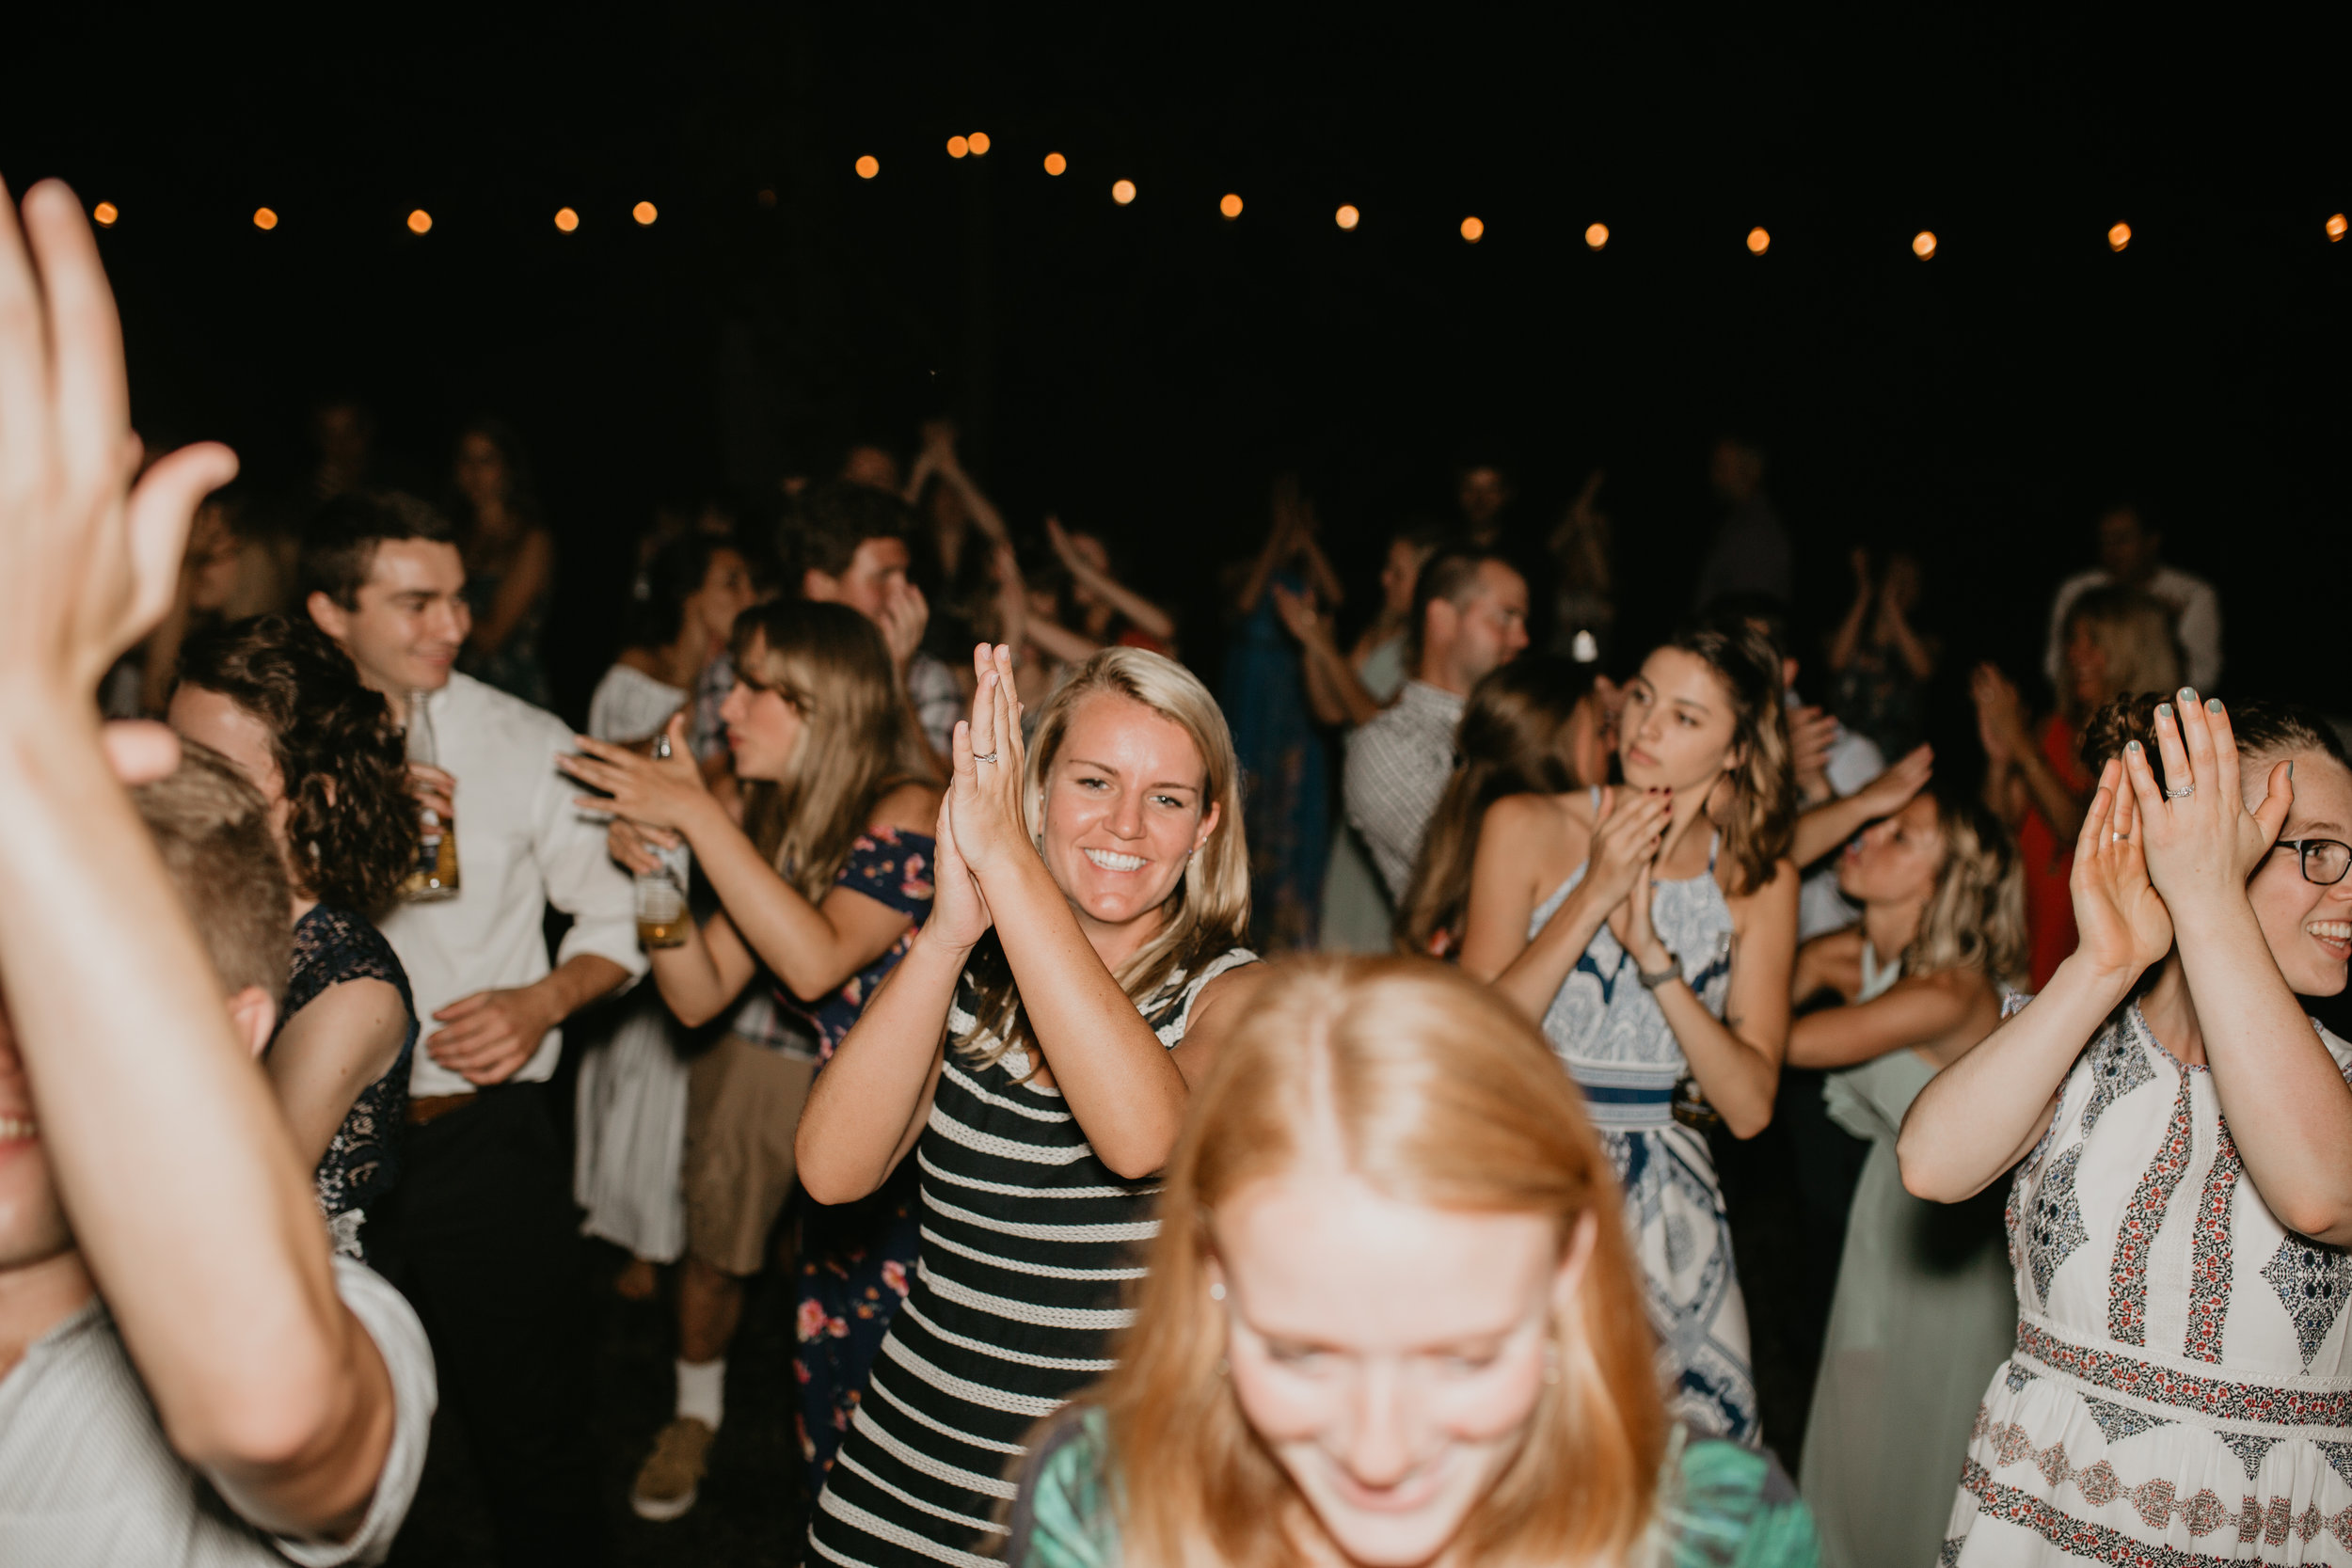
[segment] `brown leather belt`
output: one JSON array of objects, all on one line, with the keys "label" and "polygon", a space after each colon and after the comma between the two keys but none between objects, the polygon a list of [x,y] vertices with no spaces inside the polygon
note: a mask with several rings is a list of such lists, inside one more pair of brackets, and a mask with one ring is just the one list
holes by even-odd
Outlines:
[{"label": "brown leather belt", "polygon": [[477,1094],[469,1093],[434,1096],[411,1096],[407,1102],[406,1122],[413,1127],[423,1127],[450,1113],[476,1103]]}]

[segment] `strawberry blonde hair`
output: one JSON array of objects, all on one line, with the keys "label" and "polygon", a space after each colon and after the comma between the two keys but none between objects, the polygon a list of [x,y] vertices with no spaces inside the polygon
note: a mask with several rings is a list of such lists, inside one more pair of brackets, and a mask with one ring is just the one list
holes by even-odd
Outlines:
[{"label": "strawberry blonde hair", "polygon": [[1561,1376],[1542,1386],[1518,1450],[1464,1522],[1457,1542],[1465,1560],[1486,1565],[1617,1564],[1650,1525],[1667,1428],[1637,1271],[1623,1235],[1620,1192],[1575,1086],[1534,1025],[1492,991],[1431,960],[1388,957],[1306,959],[1283,965],[1252,999],[1195,1102],[1162,1190],[1162,1225],[1117,1367],[1090,1397],[1107,1417],[1124,1561],[1132,1568],[1272,1568],[1295,1560],[1280,1522],[1307,1508],[1285,1471],[1248,1424],[1220,1367],[1228,1339],[1226,1312],[1208,1293],[1213,1215],[1245,1187],[1295,1169],[1307,1148],[1337,1148],[1349,1172],[1390,1199],[1451,1210],[1541,1215],[1552,1221],[1564,1257],[1585,1215],[1597,1220],[1592,1251],[1572,1302],[1551,1323]]}]

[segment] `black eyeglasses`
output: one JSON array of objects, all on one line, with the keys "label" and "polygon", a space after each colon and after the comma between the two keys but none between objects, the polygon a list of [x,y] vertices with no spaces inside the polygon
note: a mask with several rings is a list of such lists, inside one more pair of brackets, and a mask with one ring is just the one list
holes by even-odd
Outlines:
[{"label": "black eyeglasses", "polygon": [[2308,838],[2296,840],[2281,840],[2273,847],[2275,850],[2293,849],[2298,853],[2301,873],[2306,880],[2318,885],[2332,885],[2342,881],[2352,867],[2352,847],[2339,841],[2322,838]]}]

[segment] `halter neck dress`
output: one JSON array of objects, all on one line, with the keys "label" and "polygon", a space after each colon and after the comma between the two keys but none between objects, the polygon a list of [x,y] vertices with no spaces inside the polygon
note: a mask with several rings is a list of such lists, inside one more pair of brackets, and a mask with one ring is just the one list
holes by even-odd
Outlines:
[{"label": "halter neck dress", "polygon": [[[1689,1070],[1682,1050],[1651,992],[1640,987],[1637,967],[1604,922],[1552,1000],[1542,1021],[1543,1031],[1585,1095],[1588,1109],[1623,1187],[1628,1237],[1645,1273],[1647,1313],[1660,1342],[1660,1370],[1671,1413],[1696,1433],[1753,1444],[1757,1437],[1757,1409],[1746,1313],[1733,1262],[1731,1232],[1706,1137],[1671,1115],[1675,1085]],[[1651,915],[1659,938],[1678,957],[1691,990],[1712,1014],[1722,1017],[1730,984],[1734,925],[1728,903],[1715,876],[1719,833],[1709,844],[1707,872],[1692,879],[1653,882]],[[1530,939],[1541,930],[1584,877],[1589,865],[1580,867],[1531,916]]]}]

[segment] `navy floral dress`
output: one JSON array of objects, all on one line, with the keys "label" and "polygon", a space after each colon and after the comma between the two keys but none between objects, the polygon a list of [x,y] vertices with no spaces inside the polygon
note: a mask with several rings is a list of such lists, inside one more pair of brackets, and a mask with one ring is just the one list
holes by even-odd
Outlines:
[{"label": "navy floral dress", "polygon": [[[835,1206],[804,1204],[799,1253],[796,1371],[803,1396],[798,1433],[814,1498],[864,1395],[870,1368],[899,1305],[906,1299],[918,1244],[914,1163],[907,1160],[882,1189],[859,1202]],[[821,1068],[858,1020],[872,990],[907,953],[933,904],[933,839],[930,835],[877,826],[856,840],[835,883],[909,915],[913,923],[888,950],[821,1002],[811,1006],[777,988],[778,1004],[807,1022],[818,1040]]]},{"label": "navy floral dress", "polygon": [[291,976],[279,1016],[278,1030],[331,987],[349,981],[376,978],[393,985],[409,1018],[405,1036],[392,1066],[359,1094],[330,1142],[314,1173],[315,1196],[341,1255],[364,1258],[359,1233],[366,1208],[389,1193],[399,1171],[399,1139],[405,1121],[411,1062],[419,1030],[408,977],[395,952],[372,923],[349,911],[322,902],[299,919],[294,931]]}]

